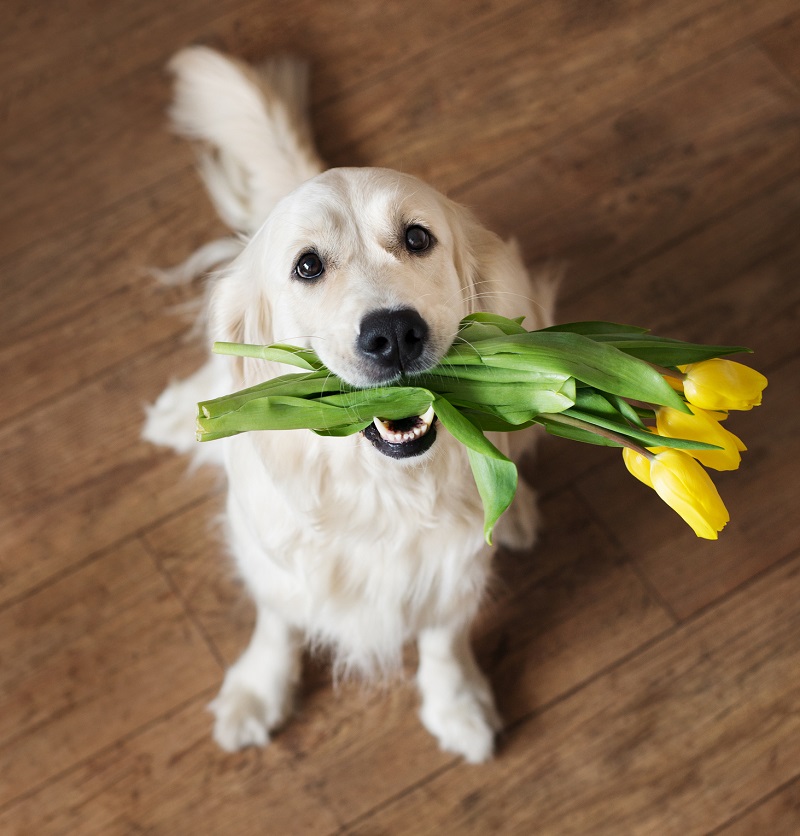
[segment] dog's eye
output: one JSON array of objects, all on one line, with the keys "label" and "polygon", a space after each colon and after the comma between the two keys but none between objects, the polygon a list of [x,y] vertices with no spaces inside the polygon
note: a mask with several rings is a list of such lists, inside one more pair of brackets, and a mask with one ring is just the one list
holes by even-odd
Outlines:
[{"label": "dog's eye", "polygon": [[295,267],[295,273],[300,279],[309,280],[313,280],[319,278],[324,271],[324,266],[322,261],[316,253],[309,252],[302,255],[299,259]]},{"label": "dog's eye", "polygon": [[430,233],[424,227],[417,225],[412,225],[407,228],[405,234],[405,243],[408,250],[412,252],[421,252],[426,250],[430,247],[432,240]]}]

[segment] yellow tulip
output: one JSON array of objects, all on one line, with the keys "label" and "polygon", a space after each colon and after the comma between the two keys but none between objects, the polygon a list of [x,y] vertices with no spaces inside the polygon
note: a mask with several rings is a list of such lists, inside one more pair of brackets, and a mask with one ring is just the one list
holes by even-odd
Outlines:
[{"label": "yellow tulip", "polygon": [[741,452],[747,449],[739,438],[720,425],[719,420],[728,416],[711,412],[689,405],[692,415],[667,407],[658,408],[656,415],[657,427],[660,435],[672,438],[680,438],[712,444],[723,449],[715,450],[691,450],[685,451],[706,467],[721,471],[738,469],[741,461]]},{"label": "yellow tulip", "polygon": [[626,447],[623,451],[623,459],[630,472],[641,481],[654,488],[660,497],[688,523],[698,537],[717,540],[718,534],[729,520],[729,515],[711,479],[696,460],[683,451],[666,448],[651,458]]},{"label": "yellow tulip", "polygon": [[684,394],[690,403],[703,409],[712,410],[749,410],[754,406],[761,405],[762,393],[768,382],[763,375],[747,366],[728,360],[717,358],[680,367],[684,375]]},{"label": "yellow tulip", "polygon": [[624,447],[622,452],[623,454],[623,460],[629,472],[636,478],[650,488],[654,488],[650,475],[650,459],[644,455],[628,447]]}]

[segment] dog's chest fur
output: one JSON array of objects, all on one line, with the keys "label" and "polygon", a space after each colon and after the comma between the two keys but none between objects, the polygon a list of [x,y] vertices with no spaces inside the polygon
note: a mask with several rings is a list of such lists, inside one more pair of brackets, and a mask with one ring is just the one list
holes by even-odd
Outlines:
[{"label": "dog's chest fur", "polygon": [[371,670],[398,664],[403,642],[427,626],[473,618],[487,576],[490,552],[483,541],[482,508],[463,448],[441,428],[432,453],[436,460],[405,468],[378,456],[363,438],[327,439],[305,432],[247,434],[231,440],[228,451],[228,471],[236,475],[229,494],[229,518],[240,572],[255,595],[316,641],[336,646],[338,660],[348,667]]}]

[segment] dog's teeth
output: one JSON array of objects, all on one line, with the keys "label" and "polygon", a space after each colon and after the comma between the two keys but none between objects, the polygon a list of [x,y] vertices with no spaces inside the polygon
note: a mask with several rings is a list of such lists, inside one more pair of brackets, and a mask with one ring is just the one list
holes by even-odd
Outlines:
[{"label": "dog's teeth", "polygon": [[433,422],[435,415],[432,403],[426,412],[421,416],[419,416],[424,426],[424,431],[426,431]]},{"label": "dog's teeth", "polygon": [[385,440],[391,442],[394,434],[382,420],[376,417],[372,420],[381,437]]},{"label": "dog's teeth", "polygon": [[428,432],[434,420],[434,411],[432,406],[422,415],[417,417],[418,423],[409,430],[399,431],[391,429],[388,422],[376,417],[373,419],[373,423],[382,439],[387,442],[397,444],[404,443],[416,440],[420,438]]}]

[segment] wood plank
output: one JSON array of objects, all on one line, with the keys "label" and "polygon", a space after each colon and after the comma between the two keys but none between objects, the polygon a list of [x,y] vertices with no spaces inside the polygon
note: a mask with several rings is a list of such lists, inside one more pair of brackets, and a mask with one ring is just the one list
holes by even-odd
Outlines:
[{"label": "wood plank", "polygon": [[[169,370],[172,377],[190,374],[201,362],[204,339],[192,332],[194,320],[199,316],[202,292],[196,289],[193,294],[198,305],[197,310],[190,311],[192,292],[184,289],[163,288],[144,278],[139,284],[122,287],[79,309],[74,315],[61,319],[49,327],[0,348],[0,377],[15,395],[5,415],[6,420],[19,418],[24,422],[31,413],[84,386],[88,389],[98,376],[118,375],[118,369],[143,352],[159,351],[163,356],[173,352],[172,346],[180,348],[182,341],[192,341],[192,359]],[[185,316],[177,313],[183,303],[187,306]]]},{"label": "wood plank", "polygon": [[147,532],[144,538],[184,600],[188,603],[195,617],[228,667],[234,662],[247,646],[254,626],[255,610],[246,590],[237,577],[234,563],[228,552],[220,522],[225,504],[223,496],[219,495],[198,504]]},{"label": "wood plank", "polygon": [[800,266],[800,242],[796,233],[800,222],[800,179],[796,175],[734,214],[710,224],[653,257],[565,302],[560,313],[564,319],[619,319],[620,300],[624,300],[627,319],[650,327],[655,333],[687,340],[721,344],[748,344],[756,351],[754,358],[743,360],[766,370],[777,366],[798,351],[796,319],[800,306],[800,291],[793,277]]},{"label": "wood plank", "polygon": [[[177,348],[197,315],[178,315],[181,306],[203,297],[200,287],[168,288],[142,273],[146,264],[171,266],[204,241],[220,232],[208,206],[198,212],[198,202],[204,200],[193,175],[188,170],[183,177],[103,218],[93,228],[81,227],[72,233],[49,241],[47,246],[28,249],[17,258],[5,261],[10,276],[5,295],[8,306],[3,315],[5,330],[0,342],[0,376],[15,394],[6,418],[23,413],[111,370],[172,337]],[[176,376],[194,369],[177,365],[169,370]],[[113,246],[99,246],[99,240],[114,241]],[[175,228],[181,228],[180,240],[175,239]],[[166,224],[164,214],[171,214],[172,220]],[[200,363],[200,353],[190,363]]]},{"label": "wood plank", "polygon": [[498,564],[499,583],[476,626],[476,649],[493,684],[501,713],[509,725],[566,693],[672,626],[672,616],[651,596],[612,539],[607,536],[576,499],[572,489],[553,496],[542,504],[543,530],[540,544],[529,554],[500,554]]},{"label": "wood plank", "polygon": [[768,833],[772,836],[795,836],[800,830],[800,780],[795,780],[779,792],[774,794],[740,818],[716,831],[714,836],[755,836]]},{"label": "wood plank", "polygon": [[77,768],[0,813],[0,831],[17,836],[75,833],[84,836],[126,836],[137,831],[152,834],[216,833],[257,834],[330,833],[338,826],[289,754],[276,742],[266,750],[252,750],[233,756],[226,756],[214,746],[209,733],[210,718],[205,709],[207,694],[145,729],[88,759]]},{"label": "wood plank", "polygon": [[[173,4],[166,8],[155,0],[115,3],[113,8],[96,0],[75,0],[45,9],[24,2],[6,3],[9,25],[0,31],[0,76],[7,80],[0,94],[0,108],[18,120],[37,121],[56,108],[70,107],[98,90],[120,82],[126,75],[148,66],[164,66],[173,52],[188,43],[205,42],[255,62],[271,54],[312,50],[315,63],[331,69],[314,81],[314,99],[317,104],[360,84],[367,77],[385,72],[396,65],[412,65],[418,56],[443,40],[460,38],[462,30],[481,26],[520,5],[519,0],[468,0],[456,6],[445,0],[432,0],[380,7],[366,2],[350,7],[307,0],[274,0],[267,9],[263,3],[234,0],[198,0],[190,4]],[[31,47],[45,40],[52,46],[47,51]],[[92,19],[91,32],[87,32],[86,19]],[[424,13],[425,25],[419,23]]]},{"label": "wood plank", "polygon": [[[405,64],[380,74],[338,100],[316,110],[317,131],[323,156],[335,164],[379,164],[410,170],[448,189],[481,171],[521,157],[521,149],[540,145],[641,92],[643,82],[650,88],[695,64],[699,58],[730,46],[754,30],[775,22],[791,5],[791,0],[743,0],[735,5],[718,1],[700,14],[690,0],[666,0],[656,6],[633,0],[605,6],[590,17],[576,14],[558,0],[542,0],[533,5],[523,4],[497,20],[420,55],[411,74]],[[163,129],[162,115],[168,93],[159,67],[151,64],[61,111],[51,112],[40,131],[24,123],[9,135],[4,151],[4,192],[0,220],[5,235],[1,255],[59,229],[155,183],[174,172],[175,146]],[[303,21],[303,44],[330,42],[327,30],[312,39],[313,18]]]},{"label": "wood plank", "polygon": [[0,602],[14,598],[97,551],[217,490],[219,477],[206,471],[187,478],[188,460],[157,449],[139,439],[144,417],[143,403],[153,400],[174,370],[199,365],[201,352],[195,345],[169,343],[158,351],[145,352],[127,366],[94,380],[56,402],[31,413],[0,432],[0,470],[5,514],[0,523]]},{"label": "wood plank", "polygon": [[[113,470],[134,470],[154,458],[154,447],[140,438],[144,415],[143,404],[152,401],[159,393],[175,368],[184,368],[192,362],[197,369],[207,355],[204,347],[169,340],[167,345],[145,351],[122,368],[117,368],[53,402],[0,429],[0,472],[3,476],[0,492],[6,511],[12,514],[35,510],[45,503],[54,501]],[[190,438],[195,428],[188,426]]]},{"label": "wood plank", "polygon": [[795,773],[800,750],[800,559],[793,560],[710,613],[670,635],[624,665],[609,672],[544,713],[536,715],[516,728],[501,760],[490,767],[476,769],[459,766],[443,772],[346,830],[351,834],[454,833],[621,834],[700,834],[722,823]]},{"label": "wood plank", "polygon": [[798,52],[798,44],[800,40],[800,15],[796,14],[784,19],[777,25],[760,34],[757,40],[781,71],[793,80],[800,94],[800,56]]},{"label": "wood plank", "polygon": [[[0,256],[61,229],[161,180],[190,161],[190,151],[168,135],[165,114],[170,92],[163,68],[174,52],[197,39],[257,60],[272,54],[285,54],[296,43],[297,50],[328,70],[313,79],[314,101],[327,100],[375,75],[407,72],[407,63],[439,41],[444,30],[456,41],[461,30],[479,27],[519,2],[471,0],[456,7],[449,2],[425,3],[426,25],[405,5],[379,9],[361,3],[357,9],[336,4],[321,5],[310,0],[269,4],[229,2],[226,7],[205,0],[198,4],[164,11],[162,4],[130,2],[97,11],[98,29],[87,36],[86,26],[67,26],[70,35],[53,55],[34,47],[42,33],[51,35],[65,23],[59,14],[50,20],[32,11],[22,32],[12,33],[13,54],[22,53],[24,70],[7,67],[10,100],[0,110],[8,113],[7,135],[0,158],[2,192]],[[86,20],[80,13],[67,19]],[[323,119],[319,130],[328,130]]]},{"label": "wood plank", "polygon": [[592,283],[609,276],[753,196],[800,169],[797,151],[800,140],[800,108],[795,90],[755,48],[747,46],[716,63],[702,67],[626,109],[565,137],[515,166],[454,193],[457,198],[478,209],[491,227],[519,239],[529,264],[549,259],[566,262],[569,270],[561,291],[564,298],[580,294]]},{"label": "wood plank", "polygon": [[[342,144],[340,133],[320,132],[323,152],[336,165],[355,159],[367,164],[379,164],[411,171],[449,190],[462,182],[466,171],[472,176],[525,157],[527,152],[630,101],[696,65],[794,10],[791,0],[706,3],[702,8],[688,0],[668,0],[655,4],[633,0],[592,6],[590,10],[554,0],[525,5],[495,26],[485,28],[458,42],[428,54],[389,96],[384,82],[369,84],[336,104],[336,127],[344,126],[350,137]],[[327,107],[321,115],[327,122]]]},{"label": "wood plank", "polygon": [[3,695],[3,710],[0,716],[0,805],[38,785],[210,686],[219,675],[217,664],[147,552],[133,540],[78,571],[0,613],[0,689]]},{"label": "wood plank", "polygon": [[117,206],[114,211],[101,214],[90,223],[78,223],[63,233],[49,237],[2,260],[4,303],[2,314],[3,330],[0,347],[14,349],[17,344],[87,315],[87,309],[107,305],[106,314],[114,307],[119,295],[136,288],[144,289],[152,297],[163,295],[164,309],[187,298],[174,292],[166,294],[145,272],[148,267],[168,267],[179,263],[201,245],[227,232],[214,214],[195,173],[188,166],[159,186]]},{"label": "wood plank", "polygon": [[[567,692],[670,627],[673,622],[649,596],[636,575],[574,497],[567,492],[545,503],[543,511],[548,526],[541,545],[533,554],[503,555],[499,564],[500,580],[475,633],[480,662],[495,686],[498,702],[509,724]],[[304,689],[299,712],[276,739],[303,762],[305,775],[319,790],[337,816],[349,819],[364,812],[452,761],[452,756],[437,751],[435,741],[424,731],[417,717],[417,696],[410,682],[372,690],[359,682],[344,682],[334,690],[316,675]],[[197,617],[222,648],[227,646],[223,617],[208,603],[221,599],[216,586],[231,587],[226,568],[192,567],[191,549],[197,521],[174,520],[147,536]],[[226,636],[243,633],[235,612]],[[413,676],[412,655],[405,675]],[[353,781],[353,769],[357,768],[359,779]],[[186,534],[182,547],[180,531]]]},{"label": "wood plank", "polygon": [[611,527],[629,555],[634,558],[661,595],[682,618],[703,608],[798,548],[797,531],[786,521],[795,519],[797,500],[796,458],[800,455],[800,420],[796,407],[796,382],[800,373],[800,356],[771,373],[764,405],[750,413],[734,414],[728,421],[729,428],[741,436],[749,448],[738,472],[712,475],[732,518],[718,541],[700,540],[653,492],[631,478],[619,459],[590,473],[576,485],[598,517]]},{"label": "wood plank", "polygon": [[153,450],[141,461],[126,467],[114,467],[112,462],[105,474],[69,492],[59,499],[19,513],[5,513],[0,523],[0,606],[18,598],[84,561],[96,553],[206,497],[217,489],[219,477],[213,472],[203,469],[189,478],[187,458]]}]

